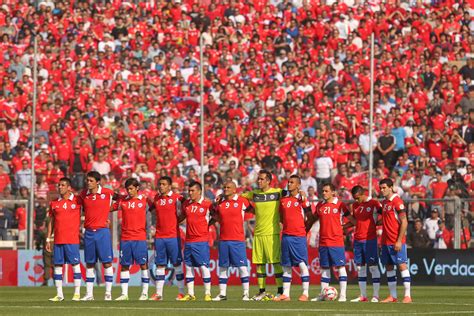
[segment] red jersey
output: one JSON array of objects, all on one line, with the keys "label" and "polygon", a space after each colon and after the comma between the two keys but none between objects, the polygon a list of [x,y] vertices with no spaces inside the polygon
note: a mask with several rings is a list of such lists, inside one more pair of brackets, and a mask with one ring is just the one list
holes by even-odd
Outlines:
[{"label": "red jersey", "polygon": [[[393,194],[389,199],[384,199],[382,202],[382,218],[383,224],[382,243],[384,245],[394,245],[398,239],[398,235],[400,226],[400,222],[399,215],[406,212],[405,207],[403,201],[397,194]],[[405,243],[406,237],[407,236],[403,236],[402,243]]]},{"label": "red jersey", "polygon": [[316,207],[315,213],[318,217],[320,222],[320,246],[331,247],[344,247],[343,225],[343,216],[346,216],[350,214],[348,209],[346,205],[337,199],[339,198],[334,198],[332,202],[320,201]]},{"label": "red jersey", "polygon": [[50,202],[49,210],[49,214],[54,220],[54,244],[80,244],[80,233],[81,211],[78,201],[74,194],[71,193],[68,199],[59,198],[58,200]]},{"label": "red jersey", "polygon": [[180,195],[171,191],[165,195],[157,194],[154,199],[153,202],[156,212],[156,231],[155,238],[175,238],[179,236],[178,224],[178,216],[181,211],[181,208],[184,198]]},{"label": "red jersey", "polygon": [[209,238],[209,230],[208,225],[210,217],[210,210],[212,203],[208,200],[202,198],[197,202],[193,202],[190,200],[186,200],[183,204],[183,214],[186,218],[186,242],[208,242]]},{"label": "red jersey", "polygon": [[128,197],[124,199],[117,202],[115,207],[122,210],[122,229],[121,240],[130,240],[139,241],[146,240],[146,209],[147,205],[145,196],[141,195],[135,198]]},{"label": "red jersey", "polygon": [[97,193],[92,193],[85,189],[78,197],[78,203],[83,207],[85,216],[84,227],[87,229],[95,229],[106,228],[108,227],[107,222],[110,210],[112,203],[113,194],[114,194],[112,190],[99,186]]},{"label": "red jersey", "polygon": [[235,241],[245,241],[245,237],[243,225],[244,225],[244,221],[245,211],[250,205],[247,199],[241,197],[236,194],[232,199],[228,200],[224,200],[218,204],[215,211],[219,215],[220,231],[220,240]]},{"label": "red jersey", "polygon": [[312,207],[308,201],[303,201],[299,195],[295,196],[286,196],[281,198],[280,203],[279,212],[280,210],[280,217],[283,224],[283,228],[282,233],[286,235],[302,237],[306,236],[305,218],[305,214],[304,209]]},{"label": "red jersey", "polygon": [[354,238],[355,240],[360,241],[372,240],[377,238],[376,231],[376,218],[377,214],[381,211],[382,207],[380,202],[369,197],[366,201],[361,203],[355,202],[353,205],[353,209],[352,216],[357,220],[356,224]]}]

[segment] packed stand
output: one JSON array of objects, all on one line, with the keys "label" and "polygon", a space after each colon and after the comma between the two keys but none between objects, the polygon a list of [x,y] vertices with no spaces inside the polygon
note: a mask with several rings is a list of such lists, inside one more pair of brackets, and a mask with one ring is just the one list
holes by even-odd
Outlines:
[{"label": "packed stand", "polygon": [[[462,208],[463,248],[468,247],[471,238],[472,204],[463,200],[474,195],[473,167],[474,153],[474,100],[473,9],[467,1],[388,1],[384,4],[375,1],[359,4],[355,1],[263,1],[194,1],[190,0],[125,2],[119,1],[42,1],[36,10],[30,1],[4,1],[0,8],[0,191],[3,199],[28,199],[31,182],[31,143],[33,94],[34,34],[38,35],[38,84],[35,162],[36,229],[39,234],[44,228],[44,207],[54,194],[56,184],[63,175],[70,176],[77,191],[83,187],[85,172],[94,170],[103,174],[103,184],[117,190],[127,177],[137,177],[144,185],[144,192],[153,197],[159,176],[171,175],[176,189],[184,192],[188,180],[200,180],[200,101],[200,34],[204,45],[205,192],[207,197],[214,198],[223,180],[230,177],[247,189],[255,182],[258,171],[265,167],[276,175],[275,186],[284,187],[292,173],[303,176],[303,186],[315,204],[322,182],[333,181],[343,199],[351,199],[350,190],[356,183],[368,187],[369,152],[370,36],[375,35],[374,137],[374,189],[377,193],[377,180],[389,176],[394,180],[399,195],[408,200],[411,246],[451,248],[454,208]],[[24,225],[25,217],[19,207],[2,204],[2,237],[8,228]],[[449,198],[451,202],[426,202],[426,198]]]}]

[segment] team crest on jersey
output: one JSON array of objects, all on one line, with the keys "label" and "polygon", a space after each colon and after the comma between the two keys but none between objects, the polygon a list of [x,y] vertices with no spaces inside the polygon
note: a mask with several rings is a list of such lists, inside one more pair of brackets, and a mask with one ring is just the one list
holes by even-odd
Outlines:
[{"label": "team crest on jersey", "polygon": [[338,210],[337,209],[333,209],[333,213],[336,214]]},{"label": "team crest on jersey", "polygon": [[299,202],[295,202],[294,206],[295,204],[295,207],[298,207],[299,206]]},{"label": "team crest on jersey", "polygon": [[138,203],[138,207],[140,208],[144,205],[142,203]]},{"label": "team crest on jersey", "polygon": [[234,203],[234,207],[237,208],[238,207],[238,203]]},{"label": "team crest on jersey", "polygon": [[71,204],[71,209],[75,209],[76,207],[76,205],[75,204]]},{"label": "team crest on jersey", "polygon": [[401,204],[399,208],[402,210],[405,208],[404,205],[405,204]]},{"label": "team crest on jersey", "polygon": [[371,211],[371,207],[368,207],[367,210],[367,212],[370,212]]},{"label": "team crest on jersey", "polygon": [[172,198],[171,200],[170,198],[168,201],[169,204],[172,204],[173,202]]},{"label": "team crest on jersey", "polygon": [[105,199],[105,194],[101,194],[100,198],[101,196],[101,199]]},{"label": "team crest on jersey", "polygon": [[204,212],[204,208],[200,208],[199,210],[201,214],[202,213]]},{"label": "team crest on jersey", "polygon": [[274,194],[270,195],[270,199],[272,200],[276,197],[273,195]]},{"label": "team crest on jersey", "polygon": [[390,211],[392,207],[389,205],[387,208],[388,211]]}]

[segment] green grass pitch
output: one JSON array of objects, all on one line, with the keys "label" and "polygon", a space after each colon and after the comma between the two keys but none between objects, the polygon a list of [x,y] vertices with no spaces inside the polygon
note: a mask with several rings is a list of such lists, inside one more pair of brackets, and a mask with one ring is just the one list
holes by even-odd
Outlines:
[{"label": "green grass pitch", "polygon": [[[402,315],[474,315],[474,287],[415,286],[411,291],[415,303],[409,304],[396,303],[388,304],[375,303],[297,302],[300,292],[300,286],[292,286],[292,302],[241,302],[241,286],[228,286],[228,301],[218,302],[203,302],[203,287],[196,287],[197,301],[191,302],[180,302],[174,301],[177,291],[176,287],[165,287],[165,300],[160,302],[148,301],[137,301],[141,289],[137,287],[131,287],[129,291],[130,301],[120,302],[109,302],[103,301],[104,287],[96,287],[94,290],[95,302],[71,302],[73,288],[64,288],[65,301],[58,303],[49,302],[48,298],[53,297],[55,293],[55,287],[28,288],[24,287],[0,287],[0,315],[7,315],[101,315],[169,315],[238,315],[242,316],[253,315],[325,315],[329,314],[360,315]],[[349,286],[348,293],[348,299],[356,298],[358,291],[357,286]],[[318,292],[318,286],[311,286],[310,294],[313,298]],[[120,295],[120,287],[115,287],[112,292],[114,299]],[[385,285],[380,292],[383,299],[389,293]],[[218,287],[213,285],[212,292],[214,297],[218,292]],[[398,291],[399,295],[403,293],[403,289],[399,286]],[[253,287],[250,294],[255,293],[257,288]],[[268,290],[273,291],[275,286],[270,286]],[[86,291],[83,286],[81,295]]]}]

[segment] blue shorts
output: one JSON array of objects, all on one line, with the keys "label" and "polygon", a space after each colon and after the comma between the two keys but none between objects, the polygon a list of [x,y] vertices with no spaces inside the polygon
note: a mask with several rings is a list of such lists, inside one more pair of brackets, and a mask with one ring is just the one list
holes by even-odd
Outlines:
[{"label": "blue shorts", "polygon": [[402,249],[398,252],[397,253],[394,249],[394,245],[384,245],[382,246],[381,255],[381,263],[384,265],[397,265],[405,263],[407,263],[407,253],[406,244],[402,244]]},{"label": "blue shorts", "polygon": [[307,242],[306,237],[302,237],[286,235],[283,234],[281,244],[281,265],[285,267],[298,266],[302,262],[308,264],[308,257]]},{"label": "blue shorts", "polygon": [[326,268],[334,266],[338,267],[341,266],[345,266],[346,262],[345,257],[345,251],[344,247],[330,247],[322,246],[320,247],[319,248],[319,252],[320,266],[324,268]]},{"label": "blue shorts", "polygon": [[378,252],[377,239],[361,241],[354,241],[354,260],[357,265],[363,265],[367,264],[370,265],[374,265],[378,264]]},{"label": "blue shorts", "polygon": [[108,228],[104,228],[95,230],[86,229],[84,236],[84,250],[85,260],[86,264],[95,264],[99,260],[103,263],[111,263],[113,260],[113,252],[110,231]]},{"label": "blue shorts", "polygon": [[80,259],[79,244],[55,244],[53,251],[53,264],[56,265],[70,264],[75,265],[80,263]]},{"label": "blue shorts", "polygon": [[247,266],[246,246],[244,241],[220,241],[218,246],[219,260],[219,267],[226,268],[230,266],[236,267]]},{"label": "blue shorts", "polygon": [[208,242],[189,242],[185,244],[184,253],[184,261],[187,266],[192,267],[209,266],[210,256],[210,248]]},{"label": "blue shorts", "polygon": [[148,259],[148,253],[146,241],[138,241],[126,240],[120,242],[120,265],[125,266],[130,266],[135,263],[139,265],[143,265],[147,263]]},{"label": "blue shorts", "polygon": [[158,266],[167,266],[169,261],[174,266],[180,265],[182,262],[181,243],[180,238],[155,238],[155,264]]}]

